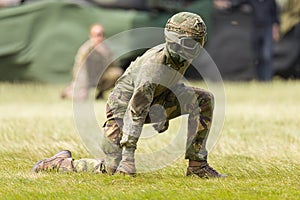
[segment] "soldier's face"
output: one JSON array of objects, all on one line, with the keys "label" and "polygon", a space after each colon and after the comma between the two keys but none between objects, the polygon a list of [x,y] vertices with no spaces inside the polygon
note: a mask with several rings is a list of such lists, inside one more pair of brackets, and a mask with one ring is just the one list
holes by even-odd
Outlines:
[{"label": "soldier's face", "polygon": [[170,31],[166,31],[165,29],[165,34],[168,47],[169,51],[171,51],[174,55],[175,53],[186,60],[190,61],[196,57],[197,57],[203,47],[205,41],[204,37],[198,37],[198,38],[190,36],[182,36],[177,33]]},{"label": "soldier's face", "polygon": [[92,27],[90,31],[90,39],[94,44],[95,46],[101,43],[104,39],[104,32],[102,27],[100,26],[94,26],[96,27]]},{"label": "soldier's face", "polygon": [[186,48],[177,43],[171,43],[167,42],[167,47],[169,51],[173,57],[175,56],[181,62],[185,60],[191,62],[194,58],[198,56],[202,48],[199,47],[195,48]]}]

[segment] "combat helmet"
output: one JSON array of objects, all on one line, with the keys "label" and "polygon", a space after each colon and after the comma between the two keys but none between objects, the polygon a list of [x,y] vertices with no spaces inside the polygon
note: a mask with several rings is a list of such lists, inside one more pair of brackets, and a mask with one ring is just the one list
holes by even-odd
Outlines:
[{"label": "combat helmet", "polygon": [[179,53],[188,58],[192,58],[199,54],[200,50],[203,46],[205,42],[207,32],[206,30],[206,26],[203,20],[199,15],[189,12],[181,12],[172,16],[167,22],[165,26],[165,37],[166,41],[169,46],[169,50],[174,53]]}]

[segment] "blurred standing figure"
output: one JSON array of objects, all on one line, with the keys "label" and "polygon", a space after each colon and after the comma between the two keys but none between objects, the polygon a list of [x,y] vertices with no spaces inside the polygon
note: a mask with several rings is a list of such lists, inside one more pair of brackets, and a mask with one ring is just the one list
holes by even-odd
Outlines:
[{"label": "blurred standing figure", "polygon": [[72,97],[76,100],[87,100],[89,93],[89,89],[93,87],[97,87],[96,99],[103,98],[103,93],[107,90],[113,87],[117,79],[122,75],[123,71],[116,62],[108,63],[112,61],[112,54],[108,48],[102,43],[104,39],[104,29],[102,25],[98,24],[95,24],[90,27],[89,36],[90,39],[85,42],[79,49],[76,55],[73,70],[73,79],[70,85],[66,87],[63,91],[61,95],[62,98],[72,98]]},{"label": "blurred standing figure", "polygon": [[253,38],[253,48],[256,58],[257,76],[258,80],[263,81],[271,81],[273,74],[273,40],[278,42],[279,38],[279,20],[277,6],[275,0],[215,0],[215,6],[221,9],[223,9],[231,7],[235,7],[243,3],[248,3],[252,6],[254,15],[253,17],[254,21]]}]

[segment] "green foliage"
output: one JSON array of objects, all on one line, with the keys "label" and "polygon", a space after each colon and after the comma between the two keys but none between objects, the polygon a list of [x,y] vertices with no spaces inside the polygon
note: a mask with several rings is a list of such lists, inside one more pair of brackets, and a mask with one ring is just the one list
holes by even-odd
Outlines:
[{"label": "green foliage", "polygon": [[[209,163],[219,171],[230,175],[225,179],[200,179],[196,177],[185,177],[186,161],[182,158],[170,166],[151,173],[139,174],[135,178],[118,175],[111,176],[86,173],[44,173],[32,174],[30,170],[34,163],[43,158],[51,156],[62,148],[71,150],[75,159],[91,156],[82,143],[76,131],[73,117],[71,101],[63,101],[58,98],[63,86],[57,86],[26,84],[0,84],[0,199],[196,199],[300,199],[300,193],[300,116],[299,91],[300,81],[275,82],[266,84],[254,82],[244,83],[225,83],[226,97],[226,117],[222,134],[215,148],[210,152]],[[101,124],[104,120],[105,101],[97,101],[95,105],[97,118]],[[193,83],[197,85],[202,85],[202,83]],[[171,124],[170,129],[175,128]]]}]

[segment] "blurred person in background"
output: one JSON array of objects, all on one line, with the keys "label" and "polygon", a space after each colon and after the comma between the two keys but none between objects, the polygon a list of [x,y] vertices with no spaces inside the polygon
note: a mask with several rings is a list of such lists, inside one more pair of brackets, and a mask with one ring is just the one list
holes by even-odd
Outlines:
[{"label": "blurred person in background", "polygon": [[5,7],[10,7],[17,6],[25,2],[25,0],[0,0],[0,8]]},{"label": "blurred person in background", "polygon": [[273,76],[273,41],[278,41],[280,36],[279,31],[279,18],[277,5],[275,0],[215,0],[214,3],[215,7],[219,9],[227,9],[232,7],[236,7],[243,3],[247,3],[251,5],[253,9],[253,44],[253,48],[255,57],[255,61],[257,72],[257,77],[259,81],[271,81]]},{"label": "blurred person in background", "polygon": [[[72,73],[73,79],[70,85],[65,88],[61,94],[61,98],[66,98],[78,100],[86,100],[89,95],[89,90],[94,87],[97,87],[96,99],[102,99],[105,91],[111,89],[114,85],[117,79],[122,75],[123,71],[119,66],[117,62],[109,63],[108,62],[112,61],[112,53],[106,45],[102,43],[104,39],[104,29],[102,25],[98,24],[94,24],[90,27],[89,34],[89,38],[79,49],[76,55]],[[100,77],[101,73],[103,75]]]}]

